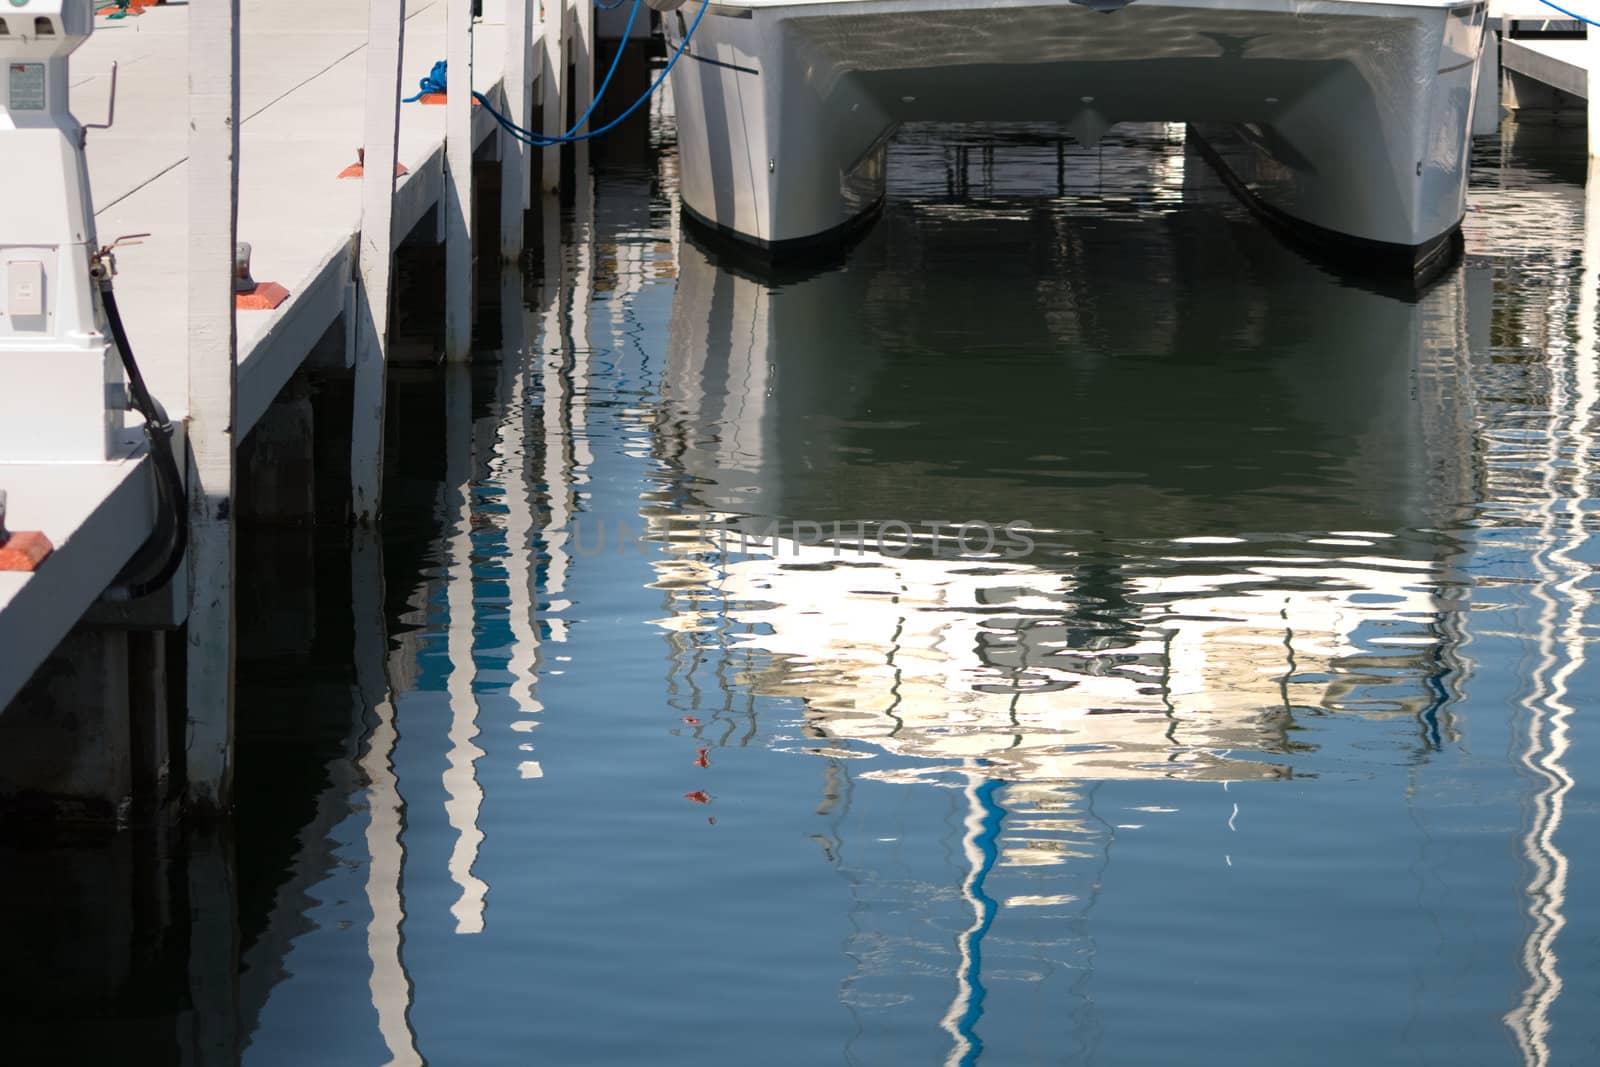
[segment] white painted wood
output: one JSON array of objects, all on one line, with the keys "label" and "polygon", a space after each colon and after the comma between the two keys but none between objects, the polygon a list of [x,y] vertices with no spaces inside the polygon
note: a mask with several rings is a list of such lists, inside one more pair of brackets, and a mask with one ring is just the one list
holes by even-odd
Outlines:
[{"label": "white painted wood", "polygon": [[[530,148],[523,142],[502,129],[500,134],[502,170],[500,252],[502,260],[513,263],[523,251],[524,213],[529,205],[530,176],[529,171]],[[529,88],[530,22],[533,0],[507,0],[506,21],[506,63],[503,83],[506,114],[516,124],[525,129],[530,127],[531,113]]]},{"label": "white painted wood", "polygon": [[447,51],[449,95],[446,105],[446,193],[443,206],[446,252],[445,357],[452,361],[466,361],[471,348],[473,272],[472,179],[473,66],[472,0],[447,0]]},{"label": "white painted wood", "polygon": [[[568,0],[540,0],[542,15],[541,50],[541,131],[551,137],[565,131],[567,80],[566,28],[568,24]],[[553,194],[559,191],[560,169],[560,146],[552,145],[541,149],[541,186],[545,192]],[[547,204],[543,210],[552,210]]]},{"label": "white painted wood", "polygon": [[1584,42],[1584,60],[1586,68],[1587,90],[1587,105],[1588,152],[1591,159],[1600,157],[1600,105],[1596,105],[1600,98],[1600,67],[1600,29],[1586,26],[1586,38]]},{"label": "white painted wood", "polygon": [[387,330],[392,277],[393,217],[406,0],[369,0],[369,29],[361,225],[355,305],[355,330],[351,459],[352,514],[358,523],[370,523],[380,515],[386,393]]},{"label": "white painted wood", "polygon": [[233,582],[234,536],[231,513],[235,477],[236,329],[233,287],[235,241],[237,237],[239,117],[239,0],[212,0],[189,8],[188,369],[190,387],[189,438],[190,604],[187,634],[188,783],[190,804],[217,812],[231,803],[233,756],[233,706],[235,604]]},{"label": "white painted wood", "polygon": [[[574,82],[571,93],[576,116],[581,115],[589,108],[594,98],[594,34],[595,8],[594,0],[573,0],[576,13],[576,23],[573,42]],[[586,124],[586,129],[592,128],[592,124]]]}]

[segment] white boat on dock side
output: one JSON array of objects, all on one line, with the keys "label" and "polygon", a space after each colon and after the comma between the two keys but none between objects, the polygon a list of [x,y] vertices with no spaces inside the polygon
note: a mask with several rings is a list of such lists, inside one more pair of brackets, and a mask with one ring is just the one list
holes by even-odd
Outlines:
[{"label": "white boat on dock side", "polygon": [[1334,250],[1354,252],[1370,265],[1424,269],[1455,239],[1465,208],[1471,122],[1487,4],[1420,0],[709,0],[704,10],[690,0],[662,20],[670,48],[695,31],[672,73],[686,211],[698,221],[774,254],[843,237],[870,217],[884,195],[886,146],[899,124],[912,121],[1053,121],[1090,146],[1118,121],[1184,121],[1237,188],[1268,214]]}]

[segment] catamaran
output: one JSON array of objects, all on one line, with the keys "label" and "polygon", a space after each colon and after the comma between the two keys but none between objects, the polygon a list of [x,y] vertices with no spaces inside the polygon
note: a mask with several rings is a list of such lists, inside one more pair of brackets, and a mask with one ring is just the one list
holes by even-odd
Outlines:
[{"label": "catamaran", "polygon": [[1454,243],[1465,208],[1474,99],[1487,4],[1428,0],[705,0],[690,0],[662,18],[669,49],[688,43],[670,75],[678,123],[682,200],[687,213],[701,223],[772,254],[838,241],[871,220],[885,193],[885,150],[899,125],[909,122],[1049,121],[1059,123],[1082,144],[1093,145],[1117,122],[1179,121],[1232,187],[1263,213],[1334,253],[1353,254],[1369,266],[1424,271]]}]

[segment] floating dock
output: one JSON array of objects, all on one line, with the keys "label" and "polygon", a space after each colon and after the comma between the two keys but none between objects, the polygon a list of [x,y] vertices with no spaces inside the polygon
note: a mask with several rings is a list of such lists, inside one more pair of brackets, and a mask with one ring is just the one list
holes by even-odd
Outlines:
[{"label": "floating dock", "polygon": [[[0,701],[6,730],[38,715],[14,714],[25,703],[89,708],[80,743],[126,749],[130,668],[127,635],[188,623],[187,674],[167,681],[187,690],[190,799],[204,806],[226,805],[231,762],[233,496],[239,448],[327,334],[339,331],[355,391],[348,427],[354,517],[371,521],[379,511],[386,351],[393,251],[427,219],[445,249],[445,358],[464,360],[471,346],[474,259],[519,257],[535,184],[550,193],[559,171],[558,148],[530,149],[508,135],[465,94],[401,105],[440,59],[449,59],[453,84],[467,82],[497,109],[529,128],[558,129],[570,103],[581,110],[592,100],[593,5],[488,0],[475,18],[472,0],[237,0],[213,5],[157,5],[124,15],[105,7],[69,65],[71,112],[86,128],[86,155],[98,242],[115,247],[117,300],[150,391],[166,408],[191,450],[189,576],[165,593],[115,609],[97,600],[156,528],[153,461],[143,444],[106,463],[19,462],[0,455],[0,487],[8,496],[7,529],[43,532],[55,550],[34,572],[0,572]],[[117,795],[129,774],[106,786],[71,766],[15,783],[6,762],[7,792]],[[473,233],[473,164],[501,163],[501,225],[499,234]],[[231,264],[236,242],[248,243],[258,299],[234,299]],[[385,156],[398,165],[392,183],[349,173],[363,151],[380,174]],[[60,646],[65,669],[34,677]]]}]

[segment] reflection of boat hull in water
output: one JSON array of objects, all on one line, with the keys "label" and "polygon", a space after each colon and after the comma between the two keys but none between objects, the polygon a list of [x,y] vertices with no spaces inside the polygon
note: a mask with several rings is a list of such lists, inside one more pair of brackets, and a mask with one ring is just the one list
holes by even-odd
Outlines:
[{"label": "reflection of boat hull in water", "polygon": [[[917,222],[917,205],[896,204],[843,270],[818,274],[776,289],[717,266],[693,244],[683,246],[656,439],[662,458],[683,480],[654,518],[657,534],[684,551],[657,566],[678,603],[665,624],[685,646],[736,632],[720,660],[697,643],[694,659],[755,692],[803,700],[807,732],[911,761],[886,774],[919,779],[954,761],[980,761],[981,773],[1054,790],[1069,782],[1127,778],[1241,779],[1287,775],[1296,720],[1306,709],[1423,716],[1451,636],[1438,629],[1440,565],[1451,549],[1414,530],[1452,524],[1468,416],[1459,403],[1467,330],[1459,277],[1413,304],[1337,285],[1231,209],[1135,220],[972,209]],[[957,523],[1028,521],[1039,547],[1025,558],[956,559]],[[1135,151],[1188,200],[1225,194],[1181,146],[1156,143]],[[777,519],[782,538],[765,553],[695,538],[681,524],[708,513],[755,534]],[[979,276],[926,265],[964,261],[975,244],[1006,246],[1005,265]],[[918,547],[903,557],[878,550],[889,521],[917,525]],[[942,555],[919,520],[946,520]],[[842,550],[803,535],[831,533],[845,527]]]},{"label": "reflection of boat hull in water", "polygon": [[[746,242],[777,252],[836,236],[870,213],[885,193],[885,143],[900,123],[916,121],[1038,121],[1062,123],[1080,142],[1094,145],[1110,126],[1121,121],[1183,121],[1205,130],[1238,183],[1277,215],[1416,263],[1454,235],[1464,212],[1471,113],[1484,20],[1484,4],[1326,0],[1286,7],[1249,0],[1056,0],[977,6],[957,0],[843,0],[791,3],[733,0],[710,5],[673,77],[685,208],[693,217]],[[664,21],[670,45],[681,41],[692,4]]]},{"label": "reflection of boat hull in water", "polygon": [[[843,269],[771,285],[719,267],[693,244],[684,244],[654,444],[668,477],[646,512],[669,557],[654,561],[671,609],[664,620],[681,690],[734,706],[749,693],[794,701],[777,743],[819,763],[827,831],[815,839],[848,888],[851,910],[839,998],[856,1022],[850,1057],[863,1062],[1011,1062],[1096,1048],[1095,934],[1114,843],[1124,831],[1157,834],[1158,847],[1213,819],[1216,874],[1230,866],[1235,817],[1279,805],[1282,791],[1202,784],[1282,780],[1327,766],[1340,737],[1427,736],[1409,725],[1438,723],[1458,635],[1443,577],[1454,544],[1421,528],[1452,526],[1471,458],[1465,273],[1453,274],[1413,304],[1338,285],[1248,221],[1191,154],[1156,140],[1104,158],[1112,195],[1156,175],[1167,196],[1222,198],[1223,211],[1163,210],[1159,203],[1070,217],[1057,206],[896,199]],[[959,559],[959,523],[1032,521],[1038,552]],[[888,524],[914,523],[914,551],[883,551]],[[944,811],[943,835],[908,834],[918,808]],[[1184,910],[1178,896],[1157,894],[1125,910],[1148,923],[1147,904]],[[917,520],[945,519],[943,552]],[[782,535],[763,547],[751,542],[776,519]]]}]

